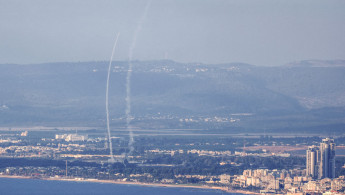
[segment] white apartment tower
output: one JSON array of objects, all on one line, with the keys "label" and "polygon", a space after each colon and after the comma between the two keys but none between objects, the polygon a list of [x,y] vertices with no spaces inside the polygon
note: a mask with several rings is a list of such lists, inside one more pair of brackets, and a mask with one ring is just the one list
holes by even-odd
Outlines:
[{"label": "white apartment tower", "polygon": [[320,152],[319,147],[318,147],[314,145],[308,148],[306,152],[306,175],[316,179],[317,177],[318,179],[319,168],[320,156]]}]

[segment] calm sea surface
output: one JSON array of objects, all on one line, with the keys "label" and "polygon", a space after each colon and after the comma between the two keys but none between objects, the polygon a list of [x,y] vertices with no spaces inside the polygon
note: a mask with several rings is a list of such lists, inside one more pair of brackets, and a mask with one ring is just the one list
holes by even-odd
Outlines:
[{"label": "calm sea surface", "polygon": [[179,188],[155,187],[148,187],[132,185],[113,184],[103,183],[79,182],[57,181],[36,180],[28,179],[20,179],[4,178],[0,178],[0,195],[27,194],[43,194],[47,195],[64,194],[84,194],[88,195],[95,194],[134,195],[176,195],[174,194],[183,195],[214,195],[225,194],[230,195],[230,193],[225,193],[221,191],[215,190],[205,190],[199,189]]}]

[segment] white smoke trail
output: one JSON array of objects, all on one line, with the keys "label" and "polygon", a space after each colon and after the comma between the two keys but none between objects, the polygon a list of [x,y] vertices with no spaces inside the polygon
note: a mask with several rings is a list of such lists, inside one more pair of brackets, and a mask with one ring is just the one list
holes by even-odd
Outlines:
[{"label": "white smoke trail", "polygon": [[129,65],[127,73],[126,82],[126,113],[126,117],[127,129],[129,133],[129,141],[128,145],[129,151],[126,155],[127,156],[131,155],[134,149],[133,144],[134,144],[134,140],[132,128],[130,124],[132,119],[131,114],[131,79],[133,64],[132,65],[133,52],[136,46],[137,38],[142,28],[142,25],[147,15],[147,13],[151,3],[151,0],[149,0],[146,5],[144,12],[139,21],[136,29],[133,35],[132,43],[131,44],[129,50]]},{"label": "white smoke trail", "polygon": [[111,135],[109,121],[109,105],[108,101],[109,97],[109,86],[110,74],[113,58],[113,57],[117,43],[120,33],[119,32],[116,36],[115,42],[113,47],[110,59],[108,70],[106,86],[106,114],[107,128],[108,138],[108,142],[110,153],[110,157],[109,162],[114,164],[115,160],[113,156],[113,151]]}]

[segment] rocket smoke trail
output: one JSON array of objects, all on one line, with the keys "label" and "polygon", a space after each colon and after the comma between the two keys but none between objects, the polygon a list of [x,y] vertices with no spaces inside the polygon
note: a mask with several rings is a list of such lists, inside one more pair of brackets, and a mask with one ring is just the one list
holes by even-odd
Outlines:
[{"label": "rocket smoke trail", "polygon": [[126,115],[126,119],[127,129],[129,133],[129,141],[128,145],[129,151],[126,155],[127,156],[131,155],[134,149],[133,145],[134,141],[133,133],[132,128],[130,124],[132,118],[131,117],[131,76],[132,72],[133,64],[132,65],[133,52],[136,46],[137,38],[137,37],[140,32],[142,28],[142,25],[147,15],[147,13],[151,3],[151,0],[149,0],[146,5],[144,12],[140,19],[136,29],[133,36],[132,42],[129,49],[129,64],[126,79],[126,112],[125,110]]},{"label": "rocket smoke trail", "polygon": [[108,141],[110,153],[110,157],[109,161],[110,163],[114,163],[115,161],[113,155],[113,151],[111,135],[110,131],[109,118],[109,106],[108,102],[109,96],[109,86],[110,74],[113,57],[117,43],[118,39],[120,33],[119,32],[116,36],[115,42],[113,47],[111,55],[109,64],[107,77],[106,90],[106,115],[107,125]]}]

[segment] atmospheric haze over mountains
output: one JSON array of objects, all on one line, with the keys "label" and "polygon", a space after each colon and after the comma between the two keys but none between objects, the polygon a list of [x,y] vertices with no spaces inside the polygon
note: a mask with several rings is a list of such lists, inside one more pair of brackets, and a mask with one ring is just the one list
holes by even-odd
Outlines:
[{"label": "atmospheric haze over mountains", "polygon": [[[188,128],[225,129],[231,132],[235,129],[241,129],[249,131],[279,131],[287,128],[292,131],[302,129],[306,131],[343,131],[345,112],[345,61],[301,61],[278,67],[264,67],[238,63],[218,64],[180,63],[169,60],[157,60],[155,61],[133,61],[132,83],[131,90],[132,109],[131,113],[133,126],[137,128]],[[5,125],[75,125],[105,127],[104,96],[107,71],[109,62],[103,62],[53,63],[25,65],[0,65],[0,87],[2,91],[0,98],[0,124]],[[112,66],[109,93],[109,107],[112,127],[125,127],[126,121],[125,117],[126,77],[128,65],[128,61],[114,61]],[[231,121],[221,122],[215,117],[227,118]],[[184,120],[191,117],[195,122]]]}]

